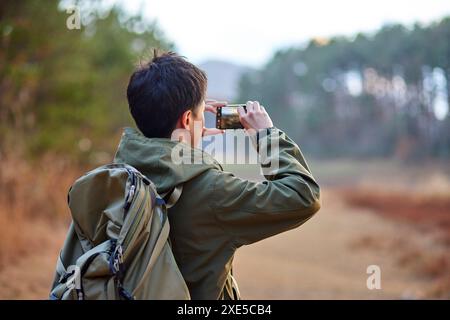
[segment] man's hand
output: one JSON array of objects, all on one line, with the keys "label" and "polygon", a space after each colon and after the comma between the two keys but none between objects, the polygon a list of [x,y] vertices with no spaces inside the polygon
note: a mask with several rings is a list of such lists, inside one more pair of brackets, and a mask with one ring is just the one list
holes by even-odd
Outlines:
[{"label": "man's hand", "polygon": [[252,129],[256,130],[270,128],[274,126],[270,117],[263,106],[260,106],[259,101],[247,101],[246,106],[247,111],[246,113],[243,107],[239,107],[238,110],[240,120],[245,129]]},{"label": "man's hand", "polygon": [[228,102],[226,101],[219,101],[212,99],[206,99],[205,102],[205,111],[211,112],[215,114],[217,113],[217,107],[221,107],[226,106]]},{"label": "man's hand", "polygon": [[[212,99],[206,99],[205,102],[205,112],[210,112],[216,114],[217,114],[217,107],[222,107],[228,104],[227,103],[226,101],[219,101]],[[203,129],[202,136],[214,135],[218,134],[222,134],[226,131],[220,129],[214,128],[208,128],[204,127]]]}]

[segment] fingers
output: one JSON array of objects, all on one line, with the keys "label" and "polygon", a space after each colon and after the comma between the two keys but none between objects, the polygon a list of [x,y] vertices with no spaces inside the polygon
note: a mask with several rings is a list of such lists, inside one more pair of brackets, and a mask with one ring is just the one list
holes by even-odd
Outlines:
[{"label": "fingers", "polygon": [[261,107],[259,102],[257,101],[247,101],[246,105],[247,111],[248,113],[250,110],[250,113],[255,112],[257,112],[261,110]]},{"label": "fingers", "polygon": [[253,112],[254,110],[253,102],[251,101],[247,101],[246,104],[247,113]]},{"label": "fingers", "polygon": [[208,102],[204,102],[208,105],[214,106],[216,107],[228,105],[226,104],[229,102],[225,101],[219,101],[213,100],[212,102],[212,100]]},{"label": "fingers", "polygon": [[221,129],[213,128],[203,128],[203,131],[202,136],[208,136],[212,135],[223,134],[225,131]]},{"label": "fingers", "polygon": [[218,101],[215,99],[206,98],[205,101],[206,105],[207,104],[213,103]]},{"label": "fingers", "polygon": [[267,114],[267,112],[264,107],[264,106],[261,105],[260,107],[262,112],[266,114]]},{"label": "fingers", "polygon": [[205,107],[205,111],[207,112],[211,112],[215,114],[217,113],[217,107],[214,107],[210,105],[206,105]]},{"label": "fingers", "polygon": [[264,107],[260,105],[258,101],[247,101],[246,106],[247,110],[246,114],[242,108],[238,109],[240,120],[245,129],[249,129],[250,128],[258,130],[259,129],[269,128],[273,126],[273,123],[269,116]]},{"label": "fingers", "polygon": [[220,101],[209,99],[208,98],[205,102],[205,111],[214,113],[215,115],[217,112],[217,107],[222,107],[227,105],[229,103],[226,101]]},{"label": "fingers", "polygon": [[247,115],[247,114],[243,107],[238,107],[237,109],[237,113],[238,112],[241,124],[247,129],[249,128],[249,125],[246,119]]}]

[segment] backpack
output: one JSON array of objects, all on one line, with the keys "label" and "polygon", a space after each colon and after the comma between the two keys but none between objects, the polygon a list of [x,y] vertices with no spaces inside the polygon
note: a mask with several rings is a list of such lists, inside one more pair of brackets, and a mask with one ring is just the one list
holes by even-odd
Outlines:
[{"label": "backpack", "polygon": [[[109,164],[92,170],[76,180],[69,190],[68,199],[72,220],[66,239],[57,262],[55,279],[50,294],[50,299],[66,300],[103,299],[172,299],[185,300],[191,298],[186,284],[178,267],[171,249],[169,234],[170,228],[166,210],[175,204],[182,192],[182,186],[176,187],[171,193],[164,196],[158,195],[155,185],[134,167],[124,164]],[[169,197],[167,204],[164,199]]]}]

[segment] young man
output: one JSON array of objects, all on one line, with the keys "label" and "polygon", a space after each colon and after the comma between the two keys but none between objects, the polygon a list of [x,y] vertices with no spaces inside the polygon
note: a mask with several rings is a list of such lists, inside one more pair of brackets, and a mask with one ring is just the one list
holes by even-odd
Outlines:
[{"label": "young man", "polygon": [[[265,175],[267,180],[262,182],[246,181],[222,170],[220,164],[202,150],[195,148],[203,135],[223,133],[221,130],[204,128],[204,111],[214,112],[217,107],[224,104],[219,102],[205,102],[207,79],[205,73],[181,57],[173,53],[155,54],[151,61],[140,66],[131,76],[127,92],[130,111],[140,131],[129,128],[125,130],[115,157],[115,162],[124,162],[134,166],[154,182],[160,195],[169,192],[178,186],[183,185],[181,197],[169,211],[169,219],[171,227],[170,238],[175,258],[189,289],[192,299],[240,299],[236,283],[232,275],[232,263],[235,252],[238,248],[300,226],[320,209],[320,190],[309,169],[298,146],[282,132],[273,126],[272,121],[264,108],[257,102],[247,102],[247,111],[239,110],[240,119],[245,129],[263,131],[267,134],[256,135],[258,145],[270,143],[271,139],[278,142],[278,151],[267,158],[278,162],[278,170]],[[177,135],[177,139],[195,154],[200,155],[208,161],[191,164],[176,164],[172,158],[172,150],[179,142],[171,139],[172,133],[182,131],[188,135]]]}]

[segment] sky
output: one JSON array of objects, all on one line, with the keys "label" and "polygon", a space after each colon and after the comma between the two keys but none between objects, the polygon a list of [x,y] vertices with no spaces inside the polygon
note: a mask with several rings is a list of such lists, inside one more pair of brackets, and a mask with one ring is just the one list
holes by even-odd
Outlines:
[{"label": "sky", "polygon": [[386,23],[402,23],[410,26],[416,22],[427,24],[450,14],[450,0],[379,0],[375,1],[355,0],[316,0],[310,1],[278,0],[274,1],[256,0],[228,0],[224,1],[208,0],[173,0],[116,0],[132,13],[142,12],[145,17],[157,21],[167,38],[175,43],[178,53],[185,56],[194,63],[199,63],[213,59],[217,59],[258,68],[265,64],[277,49],[301,45],[310,39],[316,37],[328,37],[336,35],[353,35],[360,32],[374,32]]}]

